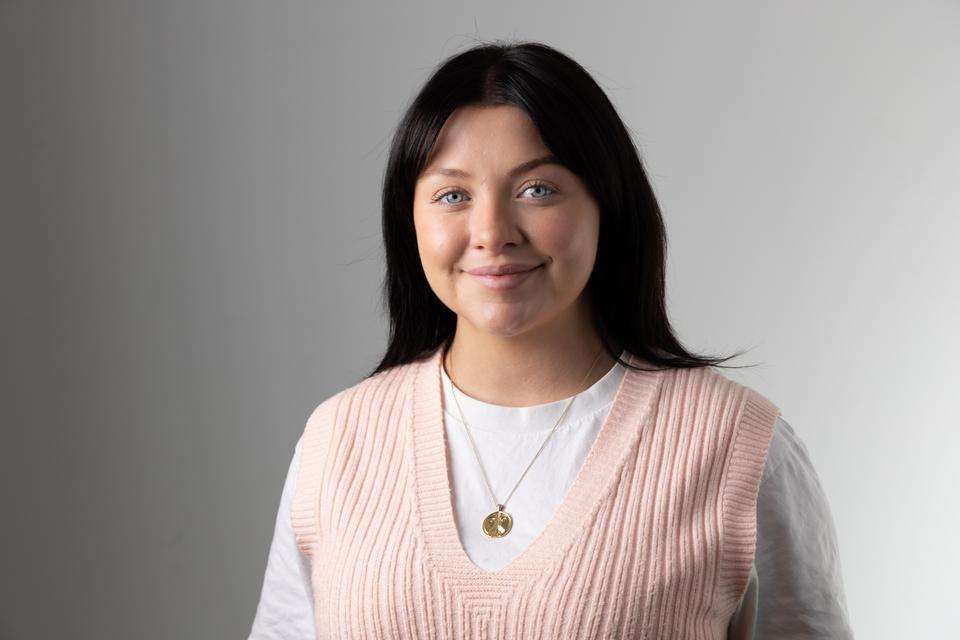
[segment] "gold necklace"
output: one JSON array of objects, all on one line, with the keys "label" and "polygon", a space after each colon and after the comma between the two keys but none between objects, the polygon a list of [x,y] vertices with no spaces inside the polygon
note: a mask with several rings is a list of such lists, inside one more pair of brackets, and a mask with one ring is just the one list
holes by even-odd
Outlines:
[{"label": "gold necklace", "polygon": [[[448,373],[451,383],[451,391],[460,415],[460,420],[465,428],[488,491],[496,509],[483,518],[481,525],[482,532],[489,538],[500,538],[506,536],[512,529],[514,520],[511,514],[505,511],[505,506],[534,462],[542,451],[562,420],[573,401],[582,391],[571,397],[567,402],[560,416],[541,446],[503,503],[497,501],[483,466],[475,443],[456,396],[456,387]],[[602,352],[601,348],[580,385],[588,378]]]}]

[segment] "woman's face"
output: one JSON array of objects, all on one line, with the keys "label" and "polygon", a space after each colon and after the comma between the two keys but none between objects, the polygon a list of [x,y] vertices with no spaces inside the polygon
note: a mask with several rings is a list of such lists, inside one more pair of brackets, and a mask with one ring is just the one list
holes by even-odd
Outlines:
[{"label": "woman's face", "polygon": [[[442,302],[460,317],[481,331],[507,338],[550,323],[570,320],[563,315],[576,312],[595,261],[599,228],[599,207],[578,176],[561,165],[550,162],[530,163],[550,155],[531,120],[522,109],[511,106],[478,107],[472,106],[458,108],[446,121],[415,188],[413,212],[419,253],[428,283]],[[521,276],[478,276],[467,272],[475,268],[516,264],[536,268]]]}]

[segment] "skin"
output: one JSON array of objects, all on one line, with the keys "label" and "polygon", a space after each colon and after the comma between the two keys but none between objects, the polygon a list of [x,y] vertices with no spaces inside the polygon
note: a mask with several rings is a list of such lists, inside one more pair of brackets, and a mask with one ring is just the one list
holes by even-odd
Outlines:
[{"label": "skin", "polygon": [[[443,366],[461,392],[482,401],[505,406],[530,406],[565,399],[592,385],[610,370],[615,361],[602,351],[596,332],[589,319],[589,300],[584,291],[596,258],[599,224],[599,206],[578,176],[559,164],[542,164],[511,177],[511,171],[522,163],[551,154],[527,114],[516,106],[462,106],[449,117],[416,184],[413,211],[419,254],[427,281],[440,300],[458,316],[455,337]],[[485,286],[465,270],[485,265],[507,263],[544,264],[516,288],[498,291]],[[466,176],[438,173],[440,168],[464,171]]]}]

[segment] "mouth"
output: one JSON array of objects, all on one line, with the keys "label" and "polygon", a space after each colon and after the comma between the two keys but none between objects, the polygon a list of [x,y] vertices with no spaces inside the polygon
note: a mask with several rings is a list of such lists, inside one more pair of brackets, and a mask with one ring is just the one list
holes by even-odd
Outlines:
[{"label": "mouth", "polygon": [[540,272],[545,265],[542,264],[526,271],[507,274],[495,275],[476,275],[465,272],[469,276],[490,289],[497,290],[505,290],[514,288],[518,286],[529,279],[535,274]]}]

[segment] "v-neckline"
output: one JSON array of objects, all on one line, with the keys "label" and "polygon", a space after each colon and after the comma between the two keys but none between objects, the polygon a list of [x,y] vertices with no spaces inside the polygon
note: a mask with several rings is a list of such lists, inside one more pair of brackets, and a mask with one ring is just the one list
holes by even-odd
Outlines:
[{"label": "v-neckline", "polygon": [[[610,408],[570,487],[550,520],[535,538],[508,564],[494,571],[485,570],[474,564],[465,551],[455,521],[443,410],[443,391],[441,373],[442,346],[431,355],[415,364],[411,410],[411,446],[416,528],[421,538],[426,562],[445,579],[519,581],[532,578],[554,567],[590,525],[604,500],[614,488],[616,480],[649,421],[664,370],[646,371],[627,368],[621,379]],[[629,353],[626,361],[635,366],[654,368],[652,364]]]}]

